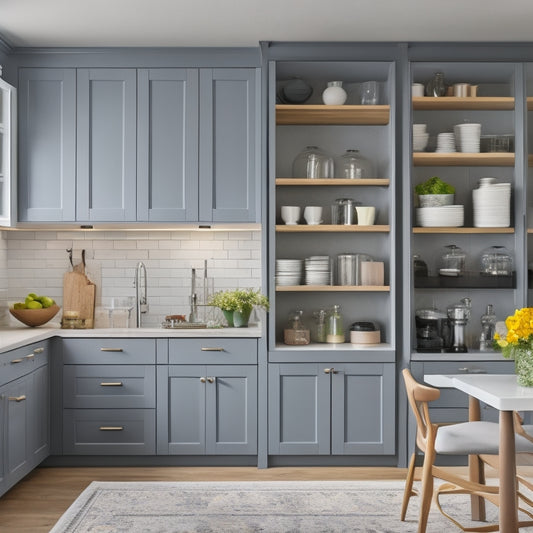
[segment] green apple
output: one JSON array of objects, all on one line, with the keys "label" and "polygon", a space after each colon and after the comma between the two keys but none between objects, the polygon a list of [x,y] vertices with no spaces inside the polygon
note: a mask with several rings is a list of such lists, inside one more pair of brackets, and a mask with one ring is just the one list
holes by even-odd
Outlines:
[{"label": "green apple", "polygon": [[28,302],[27,301],[26,305],[28,309],[39,309],[43,308],[43,306],[40,301],[34,300],[32,300]]}]

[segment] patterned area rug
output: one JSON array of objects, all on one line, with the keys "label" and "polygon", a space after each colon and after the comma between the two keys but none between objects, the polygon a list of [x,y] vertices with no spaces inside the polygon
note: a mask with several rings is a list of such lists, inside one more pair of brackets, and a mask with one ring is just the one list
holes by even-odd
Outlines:
[{"label": "patterned area rug", "polygon": [[[266,532],[271,533],[294,532],[341,532],[392,533],[416,532],[419,504],[418,497],[411,498],[406,522],[400,522],[399,518],[403,491],[403,482],[393,481],[229,482],[102,482],[94,481],[76,500],[52,529],[51,533],[84,532],[100,533],[123,532],[133,533],[222,532]],[[469,497],[453,495],[441,500],[448,512],[468,523]],[[437,533],[460,531],[439,513],[436,508],[432,508],[427,533]],[[497,510],[488,503],[490,519],[496,519]]]}]

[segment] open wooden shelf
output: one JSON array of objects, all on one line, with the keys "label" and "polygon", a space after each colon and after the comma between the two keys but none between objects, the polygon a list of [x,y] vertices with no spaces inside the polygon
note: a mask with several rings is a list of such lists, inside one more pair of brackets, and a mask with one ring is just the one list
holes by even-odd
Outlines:
[{"label": "open wooden shelf", "polygon": [[390,232],[390,225],[345,225],[331,224],[309,225],[305,224],[295,225],[288,225],[282,224],[275,226],[276,232],[283,233],[291,233],[328,232],[351,233],[353,232],[358,233],[385,233]]},{"label": "open wooden shelf", "polygon": [[414,166],[514,166],[515,160],[515,153],[462,153],[463,152],[451,153],[421,152],[413,152],[413,162]]},{"label": "open wooden shelf", "polygon": [[276,125],[388,125],[390,118],[390,105],[343,105],[339,106],[331,105],[276,105]]},{"label": "open wooden shelf", "polygon": [[511,227],[469,227],[413,227],[413,233],[418,234],[512,234],[516,231]]},{"label": "open wooden shelf", "polygon": [[516,272],[509,276],[497,276],[481,275],[480,273],[466,272],[465,274],[457,277],[439,276],[433,276],[429,277],[419,276],[414,276],[414,287],[421,289],[449,289],[453,288],[466,289],[503,289],[516,288]]},{"label": "open wooden shelf", "polygon": [[292,285],[290,286],[276,286],[276,291],[279,292],[390,292],[390,286],[348,286],[326,285]]},{"label": "open wooden shelf", "polygon": [[[513,110],[515,105],[515,101],[514,97],[462,97],[446,96],[444,97],[412,97],[412,105],[414,110]],[[529,97],[528,99],[528,107],[529,105]]]},{"label": "open wooden shelf", "polygon": [[390,182],[389,178],[375,178],[353,179],[335,178],[319,179],[297,178],[276,178],[275,182],[276,186],[389,186]]}]

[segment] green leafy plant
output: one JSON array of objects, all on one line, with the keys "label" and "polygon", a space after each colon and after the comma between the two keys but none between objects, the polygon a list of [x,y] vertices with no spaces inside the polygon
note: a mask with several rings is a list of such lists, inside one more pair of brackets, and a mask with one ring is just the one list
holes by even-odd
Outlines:
[{"label": "green leafy plant", "polygon": [[268,311],[269,307],[269,301],[267,297],[261,294],[260,290],[256,290],[249,288],[251,289],[240,289],[220,291],[211,296],[208,302],[209,305],[218,307],[224,311],[236,311],[243,312],[250,311],[254,306],[263,308]]},{"label": "green leafy plant", "polygon": [[418,195],[439,194],[455,194],[455,188],[441,180],[438,176],[433,176],[423,183],[415,186],[415,191]]}]

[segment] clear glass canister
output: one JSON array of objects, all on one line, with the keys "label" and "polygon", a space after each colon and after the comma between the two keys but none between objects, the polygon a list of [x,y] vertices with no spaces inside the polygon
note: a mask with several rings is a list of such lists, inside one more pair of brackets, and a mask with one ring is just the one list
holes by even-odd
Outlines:
[{"label": "clear glass canister", "polygon": [[327,341],[326,321],[327,315],[326,311],[323,309],[314,312],[313,316],[315,320],[314,328],[312,338],[314,342],[321,343],[326,343]]},{"label": "clear glass canister", "polygon": [[357,220],[355,208],[357,204],[356,201],[350,198],[338,198],[332,206],[332,224],[343,225],[349,225],[356,224]]},{"label": "clear glass canister", "polygon": [[351,179],[358,179],[367,178],[371,176],[370,162],[360,154],[359,150],[353,149],[348,149],[338,160],[337,166],[338,170],[337,172],[340,178]]},{"label": "clear glass canister", "polygon": [[292,176],[296,178],[306,178],[311,179],[330,178],[334,178],[334,164],[333,159],[328,153],[316,146],[307,146],[304,151],[297,155],[293,163],[292,172]]},{"label": "clear glass canister", "polygon": [[511,276],[513,269],[513,258],[510,252],[503,246],[492,246],[482,252],[481,261],[481,274],[485,275],[500,276]]},{"label": "clear glass canister", "polygon": [[441,266],[439,272],[442,275],[458,276],[464,273],[465,267],[466,254],[459,246],[453,245],[446,245],[441,259]]},{"label": "clear glass canister", "polygon": [[445,96],[446,92],[446,87],[444,78],[444,74],[441,72],[436,72],[431,80],[427,83],[426,88],[426,96],[434,97],[438,97]]},{"label": "clear glass canister", "polygon": [[303,313],[302,309],[297,311],[293,311],[289,314],[287,327],[284,331],[284,343],[288,345],[306,345],[310,343],[310,330],[303,325],[302,317]]},{"label": "clear glass canister", "polygon": [[329,313],[327,318],[326,341],[328,343],[345,343],[345,334],[344,329],[343,318],[340,312],[340,306],[335,304]]}]

